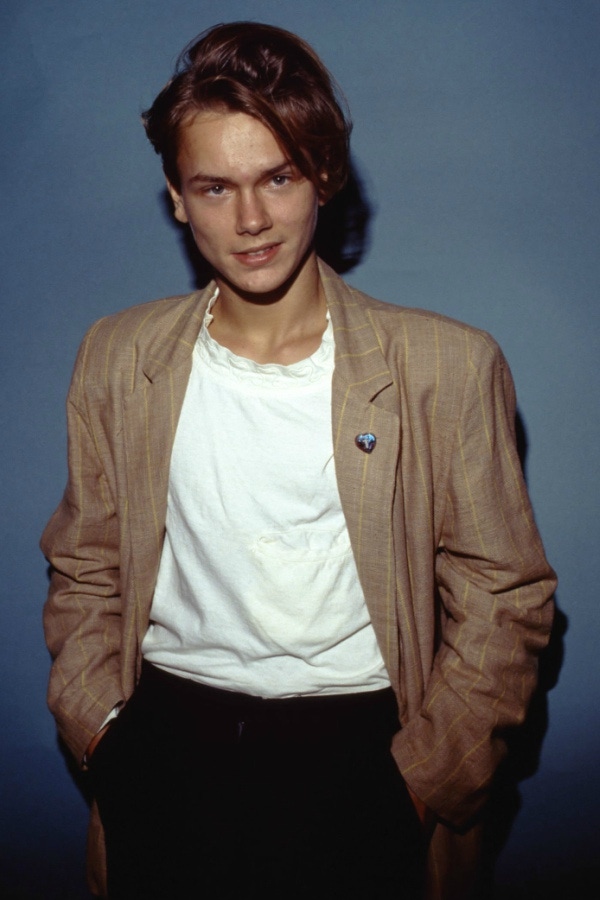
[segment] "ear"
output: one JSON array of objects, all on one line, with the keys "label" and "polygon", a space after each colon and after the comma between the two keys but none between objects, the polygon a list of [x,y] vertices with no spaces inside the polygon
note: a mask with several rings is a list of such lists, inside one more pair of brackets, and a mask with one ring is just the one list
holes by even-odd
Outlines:
[{"label": "ear", "polygon": [[325,205],[330,199],[330,195],[327,182],[329,181],[329,177],[327,171],[322,171],[319,175],[319,181],[317,185],[318,204],[320,208]]},{"label": "ear", "polygon": [[167,178],[167,187],[173,203],[174,209],[174,215],[177,220],[183,224],[188,223],[188,218],[185,210],[182,196]]}]

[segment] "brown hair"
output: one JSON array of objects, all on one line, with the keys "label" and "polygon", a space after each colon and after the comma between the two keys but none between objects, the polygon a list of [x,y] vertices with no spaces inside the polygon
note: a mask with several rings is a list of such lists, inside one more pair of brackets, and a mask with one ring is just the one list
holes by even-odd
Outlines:
[{"label": "brown hair", "polygon": [[277,27],[251,22],[236,22],[218,25],[204,32],[184,49],[177,62],[174,75],[142,117],[147,135],[157,153],[161,155],[166,176],[176,189],[180,188],[177,160],[180,130],[198,111],[222,107],[235,112],[243,112],[261,121],[273,134],[289,159],[316,187],[321,200],[328,200],[345,184],[348,172],[349,139],[351,123],[332,77],[311,47],[296,35]]}]

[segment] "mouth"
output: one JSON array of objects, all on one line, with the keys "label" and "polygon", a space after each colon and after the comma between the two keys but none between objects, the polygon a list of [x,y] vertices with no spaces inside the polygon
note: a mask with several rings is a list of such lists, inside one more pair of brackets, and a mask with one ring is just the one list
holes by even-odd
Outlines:
[{"label": "mouth", "polygon": [[278,243],[271,243],[244,251],[234,252],[233,256],[245,265],[254,266],[262,265],[272,260],[277,253],[281,245]]}]

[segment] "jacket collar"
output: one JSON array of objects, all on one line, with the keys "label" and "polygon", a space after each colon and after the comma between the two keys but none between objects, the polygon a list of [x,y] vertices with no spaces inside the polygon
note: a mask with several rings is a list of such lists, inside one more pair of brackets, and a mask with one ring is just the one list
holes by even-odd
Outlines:
[{"label": "jacket collar", "polygon": [[[352,389],[353,394],[367,402],[374,401],[393,381],[372,322],[372,311],[368,298],[352,289],[328,266],[319,259],[319,271],[332,321],[336,347],[336,374],[340,381]],[[181,306],[175,319],[166,333],[160,332],[143,360],[143,370],[147,379],[153,383],[183,365],[190,365],[192,352],[209,303],[216,289],[215,281],[211,281],[205,288],[181,299]],[[376,405],[387,406],[384,401]]]},{"label": "jacket collar", "polygon": [[210,300],[216,289],[215,281],[211,281],[205,288],[180,299],[180,304],[174,319],[170,323],[166,333],[159,330],[146,352],[142,361],[143,373],[150,382],[154,384],[182,366],[188,366],[187,377],[191,366],[191,356]]},{"label": "jacket collar", "polygon": [[373,320],[373,314],[382,304],[348,286],[338,275],[323,262],[319,260],[319,269],[333,326],[336,349],[334,383],[337,392],[341,391],[364,403],[371,403],[390,412],[397,412],[397,396],[392,375],[384,355],[378,332]]},{"label": "jacket collar", "polygon": [[[349,453],[356,459],[355,439],[362,433],[369,433],[386,440],[385,458],[395,467],[399,450],[400,430],[399,389],[390,370],[383,348],[386,330],[377,325],[377,313],[387,310],[384,304],[348,286],[333,270],[319,260],[321,277],[333,325],[335,341],[335,365],[332,390],[332,420],[335,455],[338,461],[350,462]],[[338,479],[344,504],[343,479]],[[373,460],[381,454],[373,453]]]}]

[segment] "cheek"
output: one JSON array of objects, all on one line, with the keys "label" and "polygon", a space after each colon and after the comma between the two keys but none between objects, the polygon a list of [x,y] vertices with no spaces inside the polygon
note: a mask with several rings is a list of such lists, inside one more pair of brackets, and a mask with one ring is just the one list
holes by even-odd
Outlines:
[{"label": "cheek", "polygon": [[304,232],[313,231],[316,227],[318,215],[318,203],[316,199],[310,196],[295,204],[293,208],[282,211],[280,221],[284,221],[291,226],[296,228]]},{"label": "cheek", "polygon": [[317,203],[307,204],[305,219],[306,225],[306,231],[310,233],[311,240],[314,235],[317,226],[319,207]]},{"label": "cheek", "polygon": [[307,217],[316,224],[318,217],[320,206],[320,204],[316,190],[313,189],[306,203],[307,213]]},{"label": "cheek", "polygon": [[205,246],[218,245],[224,233],[224,228],[218,217],[213,215],[209,218],[190,214],[188,221],[195,240],[197,244],[201,244]]}]

